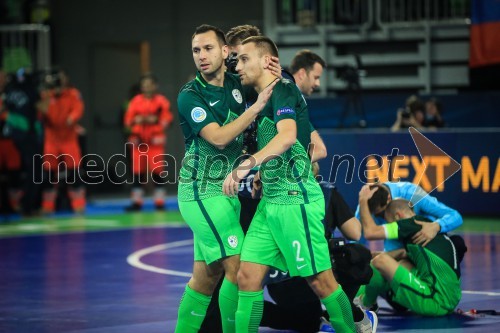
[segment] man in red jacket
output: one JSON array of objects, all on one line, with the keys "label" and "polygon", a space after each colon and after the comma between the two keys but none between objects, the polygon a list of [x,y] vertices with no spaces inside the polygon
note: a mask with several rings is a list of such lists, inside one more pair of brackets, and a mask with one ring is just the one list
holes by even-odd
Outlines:
[{"label": "man in red jacket", "polygon": [[169,100],[157,92],[158,87],[157,80],[154,76],[150,74],[143,75],[140,81],[141,93],[135,96],[130,102],[124,118],[124,124],[130,134],[129,141],[133,144],[132,151],[132,169],[134,176],[134,182],[131,195],[132,203],[126,210],[135,211],[142,209],[144,192],[142,185],[146,183],[150,174],[155,184],[154,201],[155,208],[161,210],[164,208],[164,203],[165,191],[162,185],[162,181],[161,174],[164,170],[161,155],[165,154],[166,135],[165,130],[173,120],[173,116],[170,110],[170,104]]},{"label": "man in red jacket", "polygon": [[43,168],[46,176],[45,188],[42,197],[42,213],[49,214],[54,212],[57,193],[56,187],[52,186],[55,180],[59,181],[59,166],[61,161],[66,169],[66,180],[69,185],[69,196],[73,210],[78,213],[84,212],[86,202],[84,186],[77,174],[78,168],[81,158],[81,153],[78,141],[77,124],[83,114],[84,106],[79,90],[69,85],[69,79],[65,72],[61,70],[50,76],[49,89],[42,92],[42,100],[38,105],[43,117],[45,135],[44,146]]}]

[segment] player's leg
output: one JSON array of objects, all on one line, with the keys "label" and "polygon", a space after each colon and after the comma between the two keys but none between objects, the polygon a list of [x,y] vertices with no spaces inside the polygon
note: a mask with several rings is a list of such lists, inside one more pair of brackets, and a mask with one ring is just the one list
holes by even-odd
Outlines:
[{"label": "player's leg", "polygon": [[262,282],[268,271],[268,266],[273,266],[283,271],[286,271],[285,262],[281,256],[272,234],[269,228],[266,216],[266,201],[261,201],[247,233],[242,251],[240,267],[237,278],[238,278],[239,293],[238,308],[236,315],[236,332],[243,333],[257,332],[262,317],[264,297],[263,295]]},{"label": "player's leg", "polygon": [[165,206],[165,199],[166,195],[165,184],[165,179],[162,178],[162,174],[165,169],[165,161],[161,159],[165,152],[163,145],[150,145],[148,153],[149,164],[149,168],[148,172],[151,174],[154,185],[154,190],[153,197],[154,205],[156,210],[164,210]]},{"label": "player's leg", "polygon": [[58,167],[58,159],[59,151],[57,143],[45,140],[44,144],[43,167],[42,201],[41,204],[42,214],[50,214],[54,213],[57,194],[55,184],[57,183],[58,179],[59,172]]},{"label": "player's leg", "polygon": [[143,184],[147,183],[148,157],[147,153],[149,150],[149,145],[142,143],[137,145],[135,144],[131,147],[132,155],[132,166],[133,180],[131,192],[131,205],[126,207],[126,211],[138,211],[142,209],[144,197],[144,193]]},{"label": "player's leg", "polygon": [[210,302],[213,291],[223,272],[222,266],[218,263],[208,265],[203,261],[195,261],[193,267],[193,275],[186,287],[180,302],[178,313],[178,319],[175,331],[177,333],[185,333],[198,332],[206,313],[207,308]]},{"label": "player's leg", "polygon": [[324,228],[322,222],[325,213],[324,200],[318,200],[312,203],[296,205],[268,205],[268,212],[271,225],[279,225],[273,232],[282,253],[286,260],[290,275],[305,277],[313,290],[327,309],[333,326],[337,332],[354,332],[355,330],[352,313],[347,297],[333,275],[327,241],[324,235]]},{"label": "player's leg", "polygon": [[241,333],[254,333],[258,332],[263,312],[264,302],[264,298],[262,286],[262,282],[268,271],[268,267],[257,263],[242,261],[240,264],[240,268],[238,274],[239,298],[238,303],[238,309],[236,313],[236,332]]},{"label": "player's leg", "polygon": [[[219,305],[223,321],[222,325],[225,332],[232,332],[235,328],[234,316],[236,311],[238,296],[236,277],[239,265],[239,257],[243,241],[243,233],[239,224],[240,203],[237,198],[230,198],[223,195],[198,201],[180,202],[179,206],[181,213],[195,235],[195,260],[202,260],[210,265],[217,262],[225,272],[223,281],[219,295]],[[215,280],[214,287],[217,283]]]},{"label": "player's leg", "polygon": [[85,190],[85,186],[79,175],[79,169],[81,158],[81,152],[80,147],[77,140],[76,140],[65,143],[63,149],[65,153],[64,157],[67,167],[68,193],[72,208],[75,213],[80,213],[84,212],[86,204]]}]

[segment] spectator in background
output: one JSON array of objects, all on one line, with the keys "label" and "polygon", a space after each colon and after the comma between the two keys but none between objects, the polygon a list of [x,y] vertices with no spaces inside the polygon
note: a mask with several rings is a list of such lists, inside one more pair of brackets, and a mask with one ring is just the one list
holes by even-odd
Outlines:
[{"label": "spectator in background", "polygon": [[435,98],[430,98],[425,104],[425,118],[423,122],[423,126],[427,128],[441,128],[445,126],[445,123],[442,117],[442,113],[443,109],[441,102]]},{"label": "spectator in background", "polygon": [[405,108],[400,108],[397,112],[397,117],[395,122],[391,127],[391,131],[397,131],[402,129],[406,129],[410,127],[421,129],[424,127],[425,111],[425,104],[415,95],[411,95],[406,101]]},{"label": "spectator in background", "polygon": [[172,122],[173,116],[170,110],[170,104],[169,100],[157,92],[158,88],[158,83],[156,77],[150,74],[146,74],[140,80],[141,93],[135,96],[130,102],[124,118],[124,124],[130,133],[129,140],[133,145],[132,152],[132,166],[134,181],[131,196],[132,202],[130,206],[126,207],[126,211],[137,211],[142,209],[144,192],[142,184],[147,184],[150,172],[155,185],[154,200],[155,209],[164,210],[165,192],[161,175],[164,170],[161,157],[165,153],[166,135],[165,130]]},{"label": "spectator in background", "polygon": [[[81,158],[81,150],[79,142],[78,123],[84,113],[84,106],[80,92],[70,84],[69,78],[64,70],[59,70],[54,73],[46,76],[46,88],[42,93],[42,99],[38,105],[41,112],[45,131],[43,164],[44,178],[44,188],[42,194],[42,213],[47,214],[53,213],[56,207],[57,187],[53,185],[55,180],[59,184],[63,175],[62,171],[66,171],[66,182],[69,186],[68,194],[73,212],[82,213],[85,209],[86,202],[84,185],[79,176],[78,171]],[[66,169],[60,171],[60,163]]]},{"label": "spectator in background", "polygon": [[16,147],[20,154],[21,158],[21,181],[23,192],[21,203],[21,213],[25,216],[30,216],[34,215],[38,205],[37,199],[39,194],[37,184],[32,180],[40,178],[38,160],[34,156],[41,153],[42,132],[41,125],[38,118],[36,105],[39,99],[39,94],[36,83],[32,75],[28,74],[22,67],[13,74],[6,87],[3,96],[4,107],[9,111],[4,126],[4,134],[12,138]]},{"label": "spectator in background", "polygon": [[[0,181],[1,185],[0,198],[0,213],[5,213],[20,210],[20,201],[22,194],[20,187],[21,158],[19,152],[11,138],[4,133],[4,129],[8,114],[8,111],[4,105],[3,101],[5,97],[4,93],[8,80],[6,72],[0,68]],[[5,194],[7,198],[4,197]]]}]

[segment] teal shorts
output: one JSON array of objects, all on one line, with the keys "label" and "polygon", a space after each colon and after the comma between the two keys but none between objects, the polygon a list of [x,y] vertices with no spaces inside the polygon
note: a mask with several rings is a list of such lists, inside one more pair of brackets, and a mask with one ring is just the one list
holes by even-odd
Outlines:
[{"label": "teal shorts", "polygon": [[331,262],[327,243],[324,233],[324,227],[322,221],[325,213],[324,200],[319,200],[306,204],[283,205],[269,203],[262,199],[258,207],[257,211],[251,223],[244,242],[241,257],[242,261],[257,263],[278,269],[284,272],[288,271],[291,276],[298,276],[307,277],[331,268]]},{"label": "teal shorts", "polygon": [[194,201],[179,201],[179,208],[184,219],[193,232],[194,238],[194,261],[204,261],[209,264],[226,257],[240,254],[243,242],[244,235],[239,222],[240,214],[240,201],[235,197],[220,196]]}]

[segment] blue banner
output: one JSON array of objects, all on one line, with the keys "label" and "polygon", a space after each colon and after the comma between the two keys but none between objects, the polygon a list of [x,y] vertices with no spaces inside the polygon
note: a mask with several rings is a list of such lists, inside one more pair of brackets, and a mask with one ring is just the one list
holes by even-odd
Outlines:
[{"label": "blue banner", "polygon": [[[377,181],[409,181],[419,185],[441,201],[465,215],[489,215],[500,216],[500,129],[471,129],[458,131],[445,130],[437,132],[421,132],[426,137],[449,156],[426,156],[422,159],[408,131],[393,133],[362,130],[345,132],[339,132],[324,130],[320,132],[328,149],[328,157],[320,162],[320,174],[324,180],[335,184],[353,209],[357,206],[359,189],[364,183]],[[450,157],[461,165],[461,169],[448,179],[445,179],[451,162]],[[420,178],[421,172],[426,169],[425,175]]]}]

